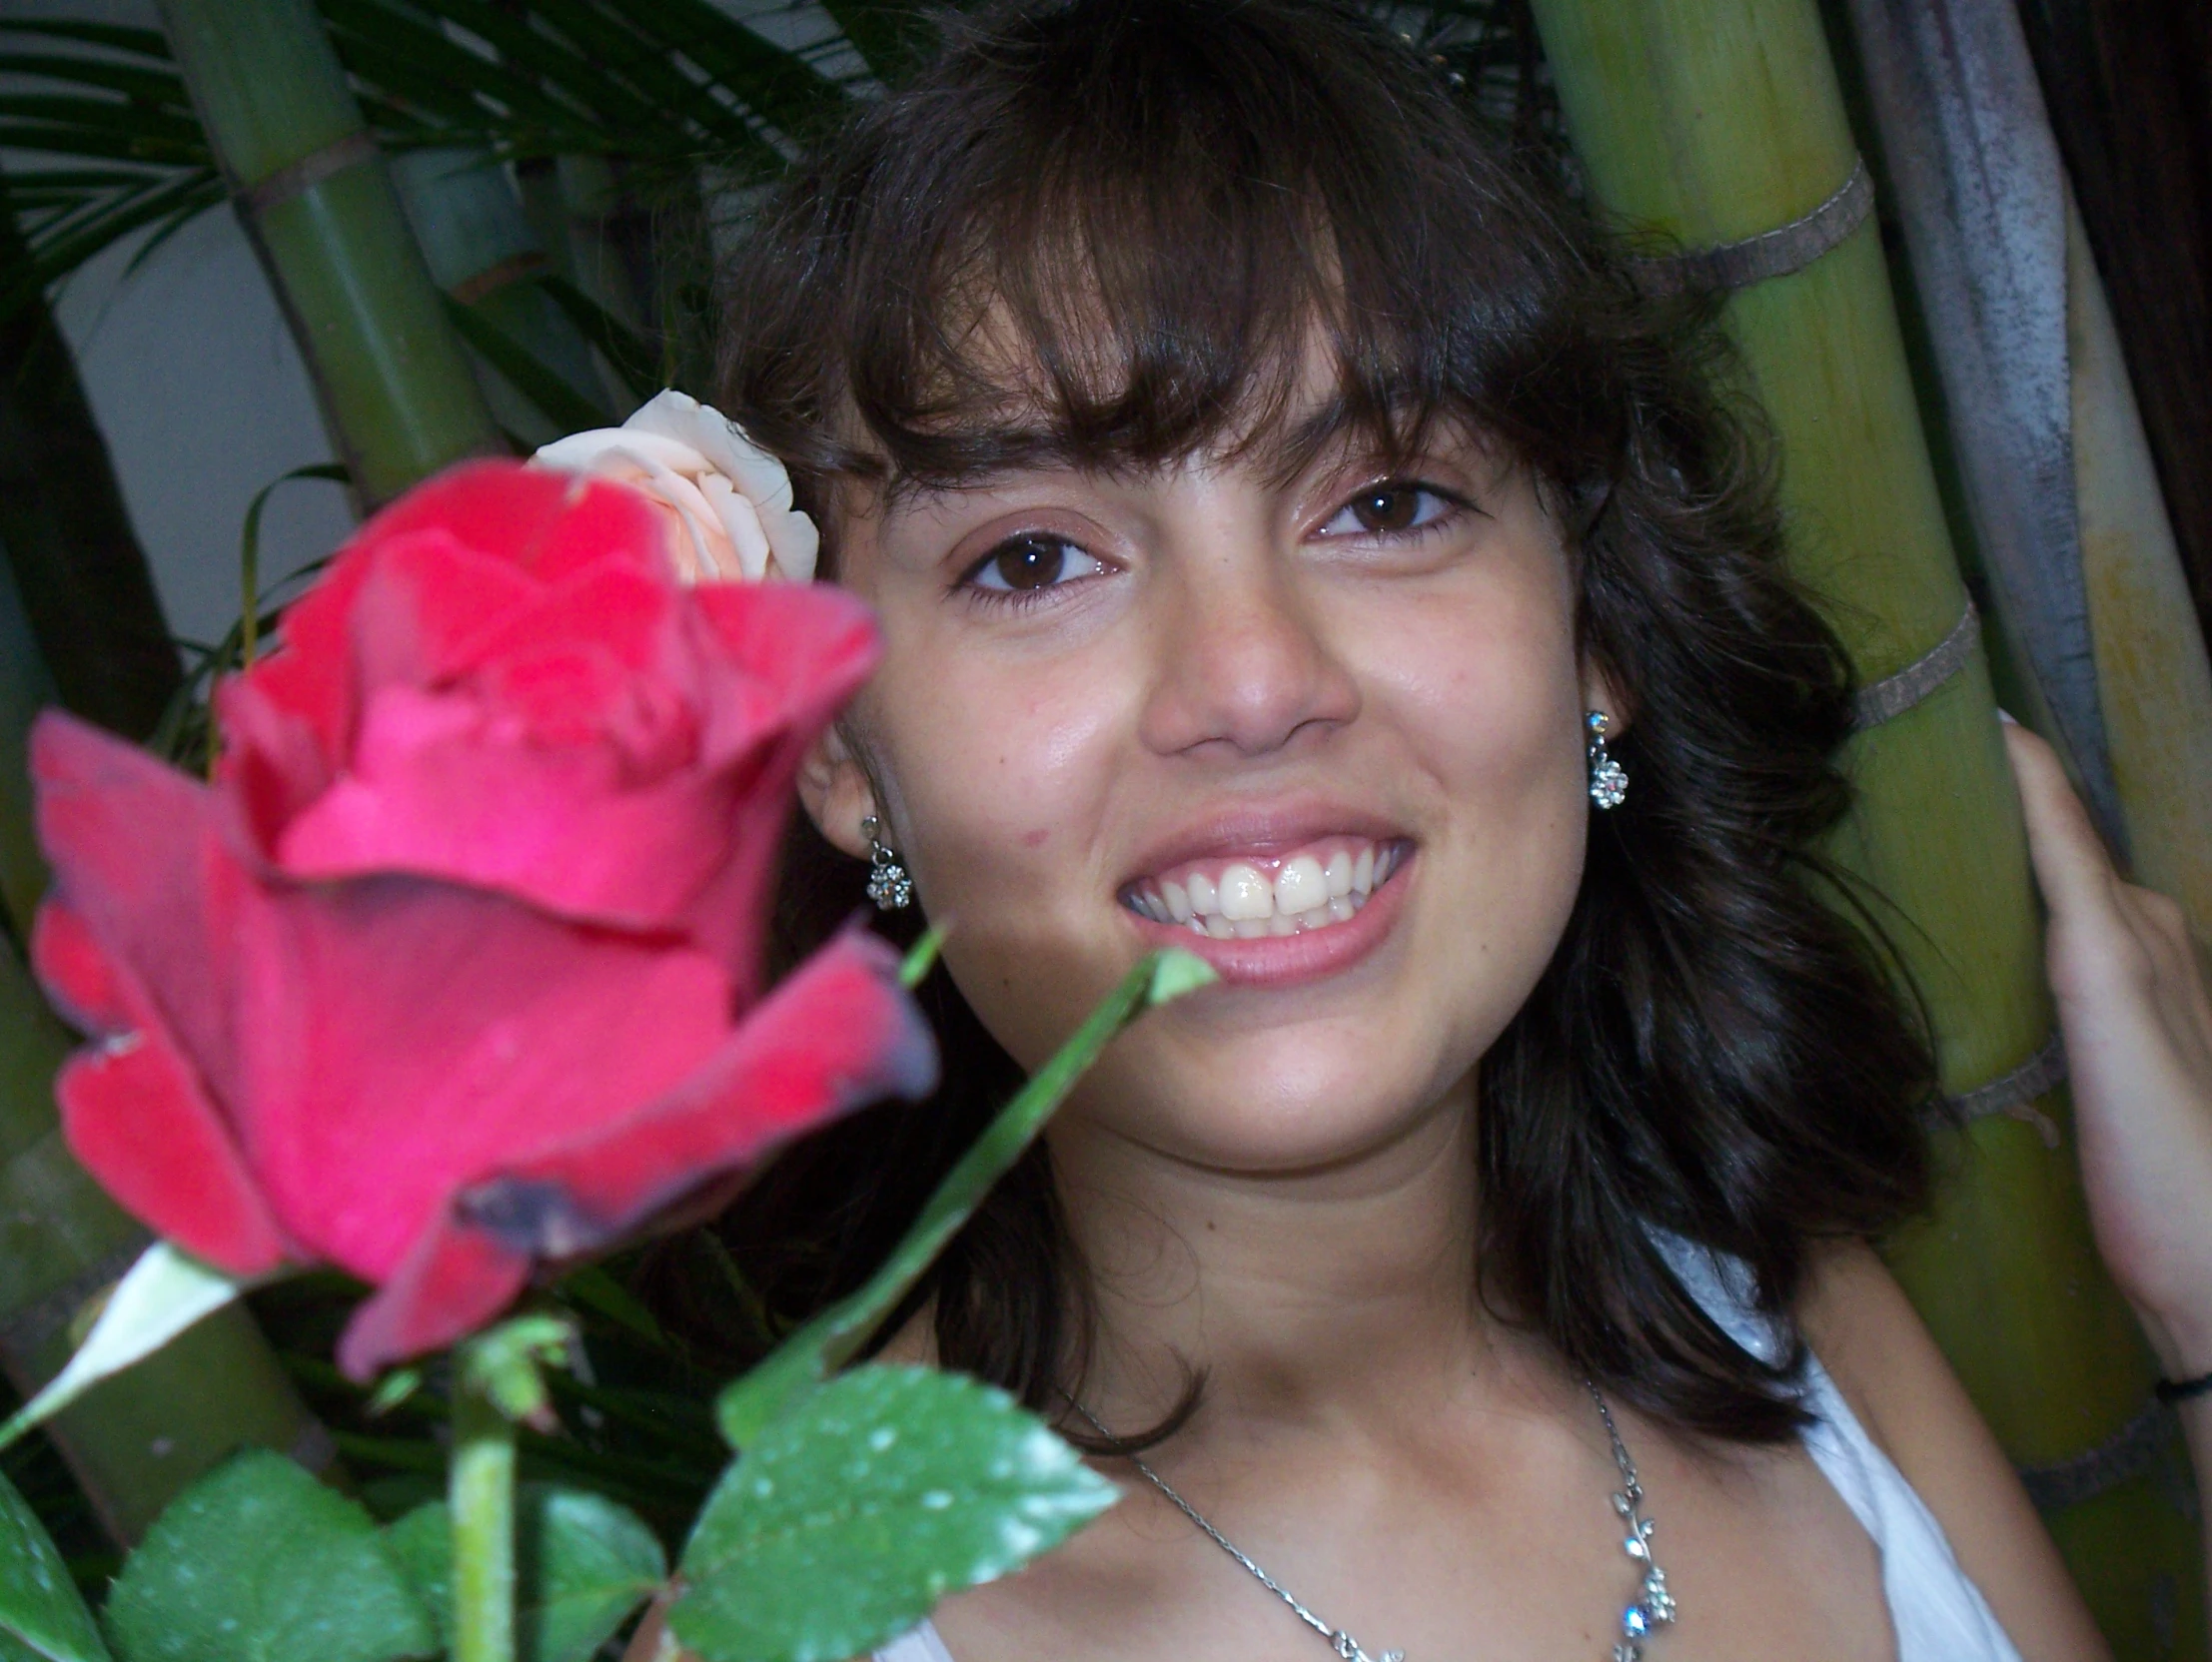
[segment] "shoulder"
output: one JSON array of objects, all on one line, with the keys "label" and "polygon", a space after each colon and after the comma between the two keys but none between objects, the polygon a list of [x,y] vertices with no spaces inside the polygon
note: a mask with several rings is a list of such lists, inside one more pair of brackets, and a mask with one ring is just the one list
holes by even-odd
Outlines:
[{"label": "shoulder", "polygon": [[1960,1565],[1978,1586],[2026,1662],[2076,1662],[2110,1655],[2044,1527],[2007,1459],[1899,1285],[1869,1246],[1854,1243],[1828,1248],[1796,1310],[1807,1341],[1864,1429],[1904,1476],[1940,1523]]}]

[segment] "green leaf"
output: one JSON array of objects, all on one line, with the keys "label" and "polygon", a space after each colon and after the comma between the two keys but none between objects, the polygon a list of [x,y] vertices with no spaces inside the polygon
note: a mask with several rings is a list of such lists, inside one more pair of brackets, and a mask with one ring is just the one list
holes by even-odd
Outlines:
[{"label": "green leaf", "polygon": [[996,1578],[1054,1546],[1113,1502],[1117,1489],[1084,1465],[1073,1449],[1003,1392],[963,1377],[922,1368],[870,1365],[840,1376],[772,1425],[727,1471],[709,1498],[681,1560],[686,1589],[670,1610],[673,1633],[707,1662],[837,1662],[863,1654],[912,1626],[946,1593]]},{"label": "green leaf", "polygon": [[859,1351],[973,1212],[989,1189],[1020,1157],[1110,1040],[1142,1011],[1193,991],[1216,978],[1204,962],[1176,948],[1146,954],[1067,1042],[1025,1085],[942,1181],[904,1237],[869,1280],[853,1293],[802,1325],[750,1372],[724,1389],[716,1403],[717,1421],[730,1445],[743,1449],[779,1414],[786,1412]]},{"label": "green leaf", "polygon": [[242,666],[251,666],[256,654],[263,601],[259,581],[259,547],[262,520],[270,497],[280,486],[296,480],[313,479],[344,483],[351,477],[344,466],[334,463],[297,466],[261,487],[251,499],[242,525],[240,559],[241,598],[242,602],[240,659]]},{"label": "green leaf", "polygon": [[53,1541],[35,1513],[12,1485],[0,1476],[0,1658],[30,1657],[52,1662],[107,1662],[109,1653]]},{"label": "green leaf", "polygon": [[[666,1579],[666,1561],[658,1539],[634,1513],[591,1492],[542,1484],[523,1484],[517,1493],[518,1627],[519,1662],[586,1662],[630,1613]],[[448,1609],[452,1523],[444,1500],[420,1505],[387,1529],[387,1537],[425,1604],[444,1629]]]},{"label": "green leaf", "polygon": [[1181,949],[1171,948],[1158,954],[1147,996],[1148,1004],[1154,1006],[1165,1004],[1213,983],[1219,979],[1217,974],[1202,958]]},{"label": "green leaf", "polygon": [[448,296],[444,302],[447,315],[464,341],[497,371],[556,428],[565,432],[583,431],[615,424],[609,412],[580,392],[481,312]]},{"label": "green leaf", "polygon": [[197,1322],[237,1297],[247,1284],[196,1260],[164,1241],[148,1248],[114,1288],[90,1334],[58,1375],[0,1429],[0,1448],[69,1405],[95,1384],[154,1353]]},{"label": "green leaf", "polygon": [[104,1617],[121,1662],[385,1662],[434,1654],[437,1644],[434,1626],[370,1515],[358,1503],[324,1486],[295,1462],[263,1449],[237,1455],[192,1486],[163,1512],[115,1582]]}]

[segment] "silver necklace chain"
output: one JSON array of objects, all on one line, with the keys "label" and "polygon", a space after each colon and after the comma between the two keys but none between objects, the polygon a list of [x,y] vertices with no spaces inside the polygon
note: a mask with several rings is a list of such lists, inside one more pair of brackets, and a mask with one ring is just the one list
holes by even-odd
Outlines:
[{"label": "silver necklace chain", "polygon": [[[1584,1381],[1603,1420],[1623,1485],[1611,1495],[1613,1509],[1627,1531],[1622,1544],[1626,1554],[1644,1567],[1638,1593],[1623,1612],[1623,1639],[1613,1646],[1612,1662],[1643,1662],[1646,1641],[1657,1628],[1671,1624],[1676,1618],[1675,1601],[1667,1589],[1664,1571],[1654,1561],[1650,1544],[1657,1520],[1641,1515],[1644,1493],[1637,1471],[1608,1404],[1594,1381]],[[1327,1642],[1343,1662],[1405,1662],[1403,1650],[1390,1650],[1372,1658],[1349,1632],[1319,1617],[1228,1538],[1137,1454],[1122,1455],[1192,1523],[1282,1602],[1304,1623]],[[1081,1402],[1069,1395],[1068,1402],[1103,1438],[1114,1441],[1113,1433]]]}]

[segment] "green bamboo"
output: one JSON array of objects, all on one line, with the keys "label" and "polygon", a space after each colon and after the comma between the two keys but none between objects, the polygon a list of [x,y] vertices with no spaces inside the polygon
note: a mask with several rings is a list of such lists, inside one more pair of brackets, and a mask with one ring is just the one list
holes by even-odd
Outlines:
[{"label": "green bamboo", "polygon": [[[53,1108],[53,1076],[74,1040],[51,1015],[12,948],[0,942],[0,1367],[26,1397],[58,1371],[79,1338],[87,1305],[119,1277],[148,1241],[143,1230],[114,1205],[66,1151]],[[135,1541],[177,1491],[238,1447],[258,1443],[324,1463],[329,1446],[246,1310],[234,1305],[201,1323],[160,1353],[96,1388],[47,1427],[104,1524],[120,1543]]]},{"label": "green bamboo", "polygon": [[211,147],[228,181],[312,376],[334,443],[367,501],[374,506],[456,459],[505,447],[380,159],[367,140],[363,117],[310,0],[162,0],[163,21]]},{"label": "green bamboo", "polygon": [[[1597,199],[1622,218],[1703,247],[1756,235],[1805,216],[1846,181],[1857,154],[1812,0],[1534,0],[1535,12],[1576,149]],[[1890,674],[1927,652],[1958,620],[1965,600],[1928,456],[1873,222],[1807,268],[1736,293],[1725,319],[1780,439],[1794,570],[1822,597],[1866,681]],[[1933,1218],[1888,1244],[1891,1262],[2010,1455],[2025,1466],[2045,1467],[2106,1442],[2145,1407],[2151,1363],[2092,1246],[2071,1150],[2047,1148],[2032,1124],[1989,1117],[1965,1130]],[[1850,766],[1861,797],[1836,852],[1897,907],[1893,937],[1932,1015],[1944,1089],[1963,1094],[2029,1060],[2052,1031],[2037,909],[1983,655],[1915,708],[1854,741]],[[2142,1477],[2049,1520],[2090,1603],[2121,1656],[2159,1654],[2160,1613],[2182,1608],[2185,1643],[2194,1643],[2197,1544],[2191,1529]],[[2062,1090],[2034,1106],[2060,1129],[2070,1122]]]},{"label": "green bamboo", "polygon": [[393,161],[394,180],[435,282],[480,333],[505,346],[502,357],[517,365],[514,374],[502,374],[499,361],[480,361],[481,378],[496,420],[532,446],[581,428],[612,424],[615,418],[586,340],[534,279],[555,269],[504,168],[484,151],[442,148],[412,152]]}]

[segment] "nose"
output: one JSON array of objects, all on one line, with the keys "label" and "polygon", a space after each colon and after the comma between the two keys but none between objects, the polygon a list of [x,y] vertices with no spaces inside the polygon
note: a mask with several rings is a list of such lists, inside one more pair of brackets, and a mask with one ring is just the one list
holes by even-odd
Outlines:
[{"label": "nose", "polygon": [[1176,562],[1181,578],[1165,598],[1169,616],[1159,635],[1158,669],[1141,728],[1145,742],[1157,753],[1258,757],[1313,742],[1353,720],[1361,705],[1358,684],[1331,641],[1326,608],[1261,535],[1219,537],[1202,553]]}]

